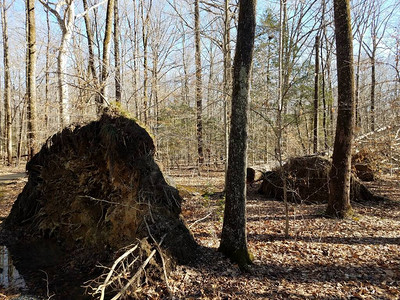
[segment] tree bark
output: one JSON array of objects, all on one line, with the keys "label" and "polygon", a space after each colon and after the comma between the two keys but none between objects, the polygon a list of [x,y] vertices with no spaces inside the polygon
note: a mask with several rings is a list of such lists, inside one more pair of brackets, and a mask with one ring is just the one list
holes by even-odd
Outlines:
[{"label": "tree bark", "polygon": [[195,70],[196,76],[196,95],[195,93],[196,101],[196,108],[197,139],[198,161],[199,165],[203,164],[204,160],[203,147],[203,135],[202,112],[202,83],[201,60],[200,37],[200,21],[199,4],[199,0],[195,0],[194,16],[195,20],[194,19],[195,24],[194,28],[195,32],[195,58],[196,72]]},{"label": "tree bark", "polygon": [[143,120],[145,125],[148,126],[148,113],[149,115],[148,109],[149,105],[148,100],[148,93],[147,89],[148,83],[148,31],[148,25],[152,3],[152,0],[150,2],[149,7],[145,16],[144,9],[144,0],[141,0],[141,10],[142,32],[143,54],[143,109],[142,107],[143,113]]},{"label": "tree bark", "polygon": [[7,13],[6,0],[2,0],[2,24],[3,42],[4,64],[4,100],[5,122],[6,144],[7,162],[10,166],[13,160],[12,137],[12,124],[11,107],[10,103],[11,99],[11,81],[10,76],[9,53],[8,38]]},{"label": "tree bark", "polygon": [[375,97],[376,77],[376,69],[375,65],[376,65],[375,51],[376,47],[374,42],[374,46],[373,51],[371,57],[371,81],[370,100],[370,111],[371,115],[370,118],[371,127],[371,131],[375,131]]},{"label": "tree bark", "polygon": [[[96,87],[98,83],[98,79],[96,70],[94,62],[95,62],[94,56],[94,52],[93,47],[94,49],[93,42],[93,33],[91,27],[89,13],[86,13],[84,16],[86,31],[88,46],[88,53],[89,57],[88,60],[88,64],[89,70],[94,80],[94,84]],[[88,10],[87,0],[83,0],[83,6],[85,11],[89,11]]]},{"label": "tree bark", "polygon": [[109,76],[109,71],[110,51],[112,31],[113,18],[114,12],[114,0],[108,0],[107,4],[106,23],[103,44],[102,70],[101,75],[101,84],[100,103],[98,103],[98,113],[100,114],[105,104],[108,104],[107,95],[107,80]]},{"label": "tree bark", "polygon": [[229,118],[228,114],[229,108],[229,99],[231,83],[231,70],[232,66],[231,59],[230,36],[230,21],[231,19],[229,11],[229,0],[224,0],[224,41],[223,46],[224,68],[224,88],[223,92],[224,96],[224,142],[225,166],[225,173],[227,173],[228,162],[229,144]]},{"label": "tree bark", "polygon": [[238,263],[240,267],[245,268],[251,263],[252,259],[247,247],[246,224],[246,156],[247,146],[248,108],[250,84],[250,77],[253,55],[256,18],[256,0],[241,0],[239,3],[239,17],[237,35],[237,42],[233,70],[232,111],[232,115],[229,145],[229,155],[228,168],[226,178],[226,197],[223,226],[219,251],[220,251]]},{"label": "tree bark", "polygon": [[338,98],[338,111],[336,131],[329,185],[330,191],[328,204],[326,212],[328,216],[339,218],[345,218],[352,215],[352,208],[350,202],[351,155],[351,151],[353,140],[354,118],[354,97],[354,81],[353,58],[352,33],[351,27],[350,6],[349,0],[334,0],[334,7],[335,29],[337,55]]},{"label": "tree bark", "polygon": [[313,152],[316,153],[318,152],[318,147],[319,115],[319,46],[320,40],[319,33],[318,33],[315,40],[315,63],[314,84],[314,101],[313,122]]},{"label": "tree bark", "polygon": [[49,124],[49,105],[50,83],[50,58],[51,38],[50,17],[49,13],[49,9],[45,8],[46,14],[46,21],[47,35],[46,48],[45,75],[45,105],[44,109],[45,129],[45,136],[49,135],[48,134]]},{"label": "tree bark", "polygon": [[120,58],[120,45],[119,41],[120,37],[119,13],[119,9],[118,0],[113,0],[115,1],[114,6],[114,44],[115,72],[115,93],[116,103],[120,103],[122,98],[121,81],[121,71],[120,65],[121,67]]},{"label": "tree bark", "polygon": [[27,99],[28,97],[27,109],[28,133],[27,131],[28,143],[28,158],[32,158],[36,153],[36,140],[37,130],[36,107],[36,37],[35,14],[35,0],[27,0],[26,4],[27,14],[27,42],[28,46],[27,65]]}]

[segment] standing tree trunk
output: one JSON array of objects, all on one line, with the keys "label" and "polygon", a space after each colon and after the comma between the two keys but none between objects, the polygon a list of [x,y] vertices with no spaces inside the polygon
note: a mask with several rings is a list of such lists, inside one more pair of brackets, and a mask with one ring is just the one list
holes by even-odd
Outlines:
[{"label": "standing tree trunk", "polygon": [[225,205],[223,226],[219,251],[220,251],[238,263],[240,267],[245,268],[251,263],[252,259],[247,247],[246,224],[246,166],[248,105],[249,99],[250,77],[253,55],[256,19],[256,0],[239,0],[239,17],[237,35],[237,43],[234,61],[233,71],[232,114],[229,144],[229,156],[228,169],[226,177],[226,201]]},{"label": "standing tree trunk", "polygon": [[314,108],[313,115],[314,113],[313,120],[313,152],[316,153],[318,152],[318,140],[319,110],[319,45],[320,39],[319,34],[318,32],[315,41],[315,64],[314,85]]},{"label": "standing tree trunk", "polygon": [[320,50],[321,66],[321,70],[322,88],[321,86],[322,94],[322,102],[323,108],[322,123],[324,135],[324,150],[328,150],[329,147],[328,142],[327,118],[327,110],[326,87],[326,80],[325,76],[326,72],[325,72],[327,64],[324,63],[324,58],[323,54],[326,47],[326,60],[330,59],[329,58],[329,46],[328,42],[324,48],[324,40],[323,37],[326,37],[326,22],[325,17],[326,5],[326,1],[322,0],[322,14],[321,25],[322,33],[320,41]]},{"label": "standing tree trunk", "polygon": [[7,162],[10,166],[13,159],[12,152],[12,124],[11,107],[10,103],[11,99],[11,81],[10,76],[9,53],[8,40],[7,17],[6,12],[7,14],[6,0],[3,0],[1,11],[2,13],[2,23],[3,42],[4,64],[4,99],[5,121],[6,144]]},{"label": "standing tree trunk", "polygon": [[35,15],[35,0],[27,0],[26,5],[27,13],[27,42],[28,46],[27,55],[27,95],[28,99],[27,108],[28,130],[27,134],[28,140],[28,158],[32,158],[36,153],[36,138],[37,130],[36,107],[36,38]]},{"label": "standing tree trunk", "polygon": [[[86,31],[88,46],[88,56],[89,54],[88,60],[88,64],[89,70],[94,80],[94,86],[97,87],[98,81],[97,73],[96,70],[94,62],[95,62],[93,46],[93,33],[91,27],[89,13],[87,12],[84,16]],[[88,11],[89,9],[87,4],[87,0],[83,0],[83,6],[85,11]]]},{"label": "standing tree trunk", "polygon": [[231,60],[230,37],[230,21],[231,19],[229,11],[229,0],[225,0],[224,5],[224,35],[223,46],[224,68],[224,87],[223,91],[224,99],[224,127],[225,131],[224,138],[224,143],[225,165],[225,175],[227,172],[228,163],[229,141],[229,118],[228,114],[229,108],[229,99],[231,83]]},{"label": "standing tree trunk", "polygon": [[148,65],[148,42],[149,32],[148,25],[150,18],[150,13],[152,5],[152,0],[150,0],[149,7],[147,10],[145,16],[144,9],[144,4],[145,6],[144,0],[141,0],[141,10],[142,32],[143,54],[143,106],[142,111],[143,109],[143,120],[145,125],[148,125],[149,106],[148,99]]},{"label": "standing tree trunk", "polygon": [[370,111],[371,115],[370,118],[371,127],[371,131],[375,131],[375,97],[376,77],[376,73],[375,68],[376,70],[376,64],[375,51],[376,47],[375,42],[375,38],[373,38],[374,42],[374,45],[372,54],[370,60],[371,58],[371,81],[370,100]]},{"label": "standing tree trunk", "polygon": [[199,166],[203,163],[204,159],[203,148],[203,135],[202,112],[202,83],[201,60],[200,37],[200,23],[199,4],[199,0],[195,0],[194,16],[195,20],[194,19],[195,25],[194,27],[195,31],[195,58],[196,72],[195,70],[196,76],[196,102],[197,136],[197,140],[198,160]]},{"label": "standing tree trunk", "polygon": [[101,73],[101,88],[100,97],[101,95],[100,101],[98,104],[98,113],[101,114],[104,105],[109,104],[107,98],[107,81],[109,74],[109,63],[112,29],[114,9],[114,0],[108,0],[107,4],[106,23],[103,44],[102,70]]},{"label": "standing tree trunk", "polygon": [[338,218],[344,218],[352,215],[352,208],[350,202],[351,155],[351,151],[353,139],[354,117],[354,81],[353,58],[352,32],[351,28],[350,5],[349,0],[334,0],[334,8],[335,30],[337,54],[338,99],[338,110],[337,123],[333,154],[332,163],[332,167],[330,173],[330,191],[328,205],[326,211],[327,215]]},{"label": "standing tree trunk", "polygon": [[115,95],[116,101],[117,103],[121,103],[121,99],[122,95],[121,92],[121,76],[120,65],[121,67],[120,58],[120,50],[119,41],[120,35],[119,14],[118,0],[113,0],[115,1],[114,6],[114,45],[115,73]]},{"label": "standing tree trunk", "polygon": [[49,109],[50,87],[50,59],[51,39],[52,35],[51,37],[50,18],[49,11],[46,7],[45,9],[46,13],[46,22],[47,34],[46,51],[45,72],[45,105],[44,110],[45,128],[45,132],[44,136],[48,136],[49,122],[50,118],[49,117]]},{"label": "standing tree trunk", "polygon": [[[289,236],[289,207],[287,199],[287,184],[286,175],[283,171],[283,129],[282,114],[286,107],[285,102],[284,92],[287,88],[289,72],[287,70],[284,77],[284,69],[283,65],[285,45],[288,42],[285,42],[286,29],[287,19],[287,5],[286,0],[280,0],[280,10],[279,25],[280,29],[279,40],[279,49],[278,62],[279,66],[278,71],[279,71],[278,78],[278,99],[277,122],[277,128],[276,132],[277,136],[276,157],[279,163],[281,172],[280,171],[280,176],[283,183],[283,197],[285,213],[285,237],[288,238]],[[286,66],[288,66],[289,58],[288,52],[286,55]],[[287,51],[290,48],[286,47]]]}]

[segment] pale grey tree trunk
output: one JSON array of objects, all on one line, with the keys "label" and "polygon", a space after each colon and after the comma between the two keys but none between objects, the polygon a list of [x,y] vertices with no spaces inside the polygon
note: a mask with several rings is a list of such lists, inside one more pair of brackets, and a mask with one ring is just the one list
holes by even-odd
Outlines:
[{"label": "pale grey tree trunk", "polygon": [[10,166],[13,160],[12,127],[12,122],[11,107],[10,103],[11,99],[11,84],[10,71],[9,56],[8,35],[7,12],[7,5],[6,0],[3,0],[1,9],[2,17],[2,25],[3,41],[4,75],[4,101],[5,123],[6,150],[7,158],[7,162]]}]

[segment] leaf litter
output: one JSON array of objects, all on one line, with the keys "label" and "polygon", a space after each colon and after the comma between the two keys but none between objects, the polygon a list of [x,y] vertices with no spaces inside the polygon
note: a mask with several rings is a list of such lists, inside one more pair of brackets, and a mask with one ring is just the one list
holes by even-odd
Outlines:
[{"label": "leaf litter", "polygon": [[[214,172],[202,177],[186,177],[170,175],[184,192],[183,215],[196,240],[203,248],[197,264],[193,266],[178,266],[169,276],[169,285],[174,298],[183,299],[400,299],[400,184],[398,179],[389,177],[368,184],[368,188],[392,200],[379,203],[354,203],[355,217],[349,220],[336,220],[320,217],[326,206],[322,204],[290,204],[290,238],[284,238],[284,208],[282,202],[268,200],[256,193],[258,186],[248,187],[247,218],[248,246],[255,259],[250,273],[242,273],[236,264],[232,263],[217,251],[222,227],[223,213],[223,199],[213,197],[213,192],[223,191],[223,173]],[[2,185],[2,195],[0,203],[2,219],[6,216],[12,202],[24,185],[24,178]],[[166,286],[143,285],[141,293],[151,299],[167,298]],[[0,299],[12,299],[5,295],[19,295],[15,292],[5,291],[0,288]]]},{"label": "leaf litter", "polygon": [[[283,203],[267,199],[256,193],[258,186],[248,186],[247,209],[247,222],[248,246],[255,259],[250,273],[242,273],[237,266],[225,258],[217,251],[222,227],[223,211],[223,202],[210,196],[202,197],[202,192],[185,196],[183,215],[189,226],[194,223],[191,229],[198,243],[206,249],[197,267],[180,266],[171,274],[170,283],[177,298],[226,299],[400,299],[400,185],[396,178],[387,178],[368,184],[368,188],[392,200],[379,203],[353,203],[355,215],[351,220],[336,220],[322,217],[325,208],[325,204],[290,204],[290,237],[285,239],[284,232],[285,215]],[[223,175],[208,175],[208,178],[192,178],[192,182],[186,178],[175,178],[178,184],[205,188],[214,184],[216,190],[223,191]],[[197,222],[206,215],[210,216]]]}]

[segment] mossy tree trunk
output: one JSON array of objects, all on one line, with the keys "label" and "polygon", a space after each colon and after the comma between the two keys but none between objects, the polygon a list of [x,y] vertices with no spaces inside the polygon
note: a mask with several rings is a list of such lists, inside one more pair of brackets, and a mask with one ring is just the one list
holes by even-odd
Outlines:
[{"label": "mossy tree trunk", "polygon": [[337,123],[332,162],[332,167],[330,173],[330,191],[329,200],[326,213],[330,216],[338,218],[344,218],[352,215],[352,208],[350,202],[351,155],[351,151],[353,139],[354,117],[354,81],[352,36],[350,10],[350,5],[349,0],[334,0],[334,7],[335,29],[337,55],[338,96],[338,110]]},{"label": "mossy tree trunk", "polygon": [[249,99],[250,77],[253,54],[256,18],[255,10],[256,4],[256,0],[241,0],[239,3],[239,16],[236,51],[234,60],[233,73],[232,110],[231,126],[229,144],[229,158],[226,179],[226,199],[223,226],[219,251],[220,251],[238,263],[240,267],[244,268],[251,263],[251,256],[247,247],[246,224],[246,166],[247,132],[248,106]]}]

